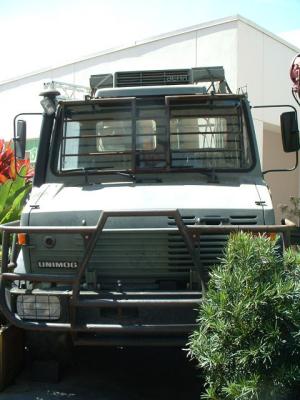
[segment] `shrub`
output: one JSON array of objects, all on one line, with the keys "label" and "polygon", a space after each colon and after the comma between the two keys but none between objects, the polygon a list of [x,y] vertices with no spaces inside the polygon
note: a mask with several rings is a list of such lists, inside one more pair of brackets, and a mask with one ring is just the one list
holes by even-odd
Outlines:
[{"label": "shrub", "polygon": [[276,243],[263,236],[255,237],[245,233],[232,235],[229,241],[224,256],[219,266],[214,267],[211,273],[207,294],[199,310],[198,328],[192,335],[188,344],[190,356],[196,359],[205,376],[206,393],[201,397],[213,400],[222,399],[278,399],[285,398],[287,389],[296,381],[300,381],[300,270],[297,255],[288,250],[282,257],[276,247]]}]

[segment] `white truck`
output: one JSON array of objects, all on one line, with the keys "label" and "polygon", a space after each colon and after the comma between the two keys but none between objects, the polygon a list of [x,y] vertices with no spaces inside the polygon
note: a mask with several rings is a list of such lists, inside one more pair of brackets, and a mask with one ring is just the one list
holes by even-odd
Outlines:
[{"label": "white truck", "polygon": [[[71,337],[73,343],[79,345],[182,345],[195,326],[198,305],[204,295],[210,267],[218,262],[230,233],[241,230],[271,235],[279,234],[286,243],[291,225],[275,225],[274,212],[269,191],[263,178],[249,102],[245,94],[232,94],[227,84],[222,67],[171,70],[119,72],[91,77],[92,94],[83,100],[59,101],[56,90],[42,92],[44,112],[32,192],[19,221],[2,226],[3,252],[0,288],[0,310],[8,321],[36,337],[47,338],[57,335]],[[284,151],[299,153],[299,138],[296,111],[281,114],[282,135]],[[18,119],[15,137],[16,157],[24,157],[26,138],[26,122]]]}]

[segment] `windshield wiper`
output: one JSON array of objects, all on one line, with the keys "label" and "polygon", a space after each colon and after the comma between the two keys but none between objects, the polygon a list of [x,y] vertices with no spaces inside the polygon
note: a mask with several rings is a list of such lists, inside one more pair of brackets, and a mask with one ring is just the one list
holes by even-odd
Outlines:
[{"label": "windshield wiper", "polygon": [[112,174],[118,175],[131,178],[134,182],[136,181],[136,177],[135,174],[132,173],[128,171],[110,171],[111,175]]},{"label": "windshield wiper", "polygon": [[195,171],[195,172],[205,176],[208,178],[208,183],[219,183],[218,177],[214,169],[210,170],[212,171]]},{"label": "windshield wiper", "polygon": [[190,172],[192,172],[206,176],[208,179],[208,183],[217,183],[219,182],[218,177],[214,169],[212,169],[208,171],[200,170],[200,171],[196,169],[192,166],[176,166],[176,169],[187,169],[194,170]]},{"label": "windshield wiper", "polygon": [[74,172],[81,172],[84,174],[89,173],[87,172],[93,171],[96,173],[101,172],[107,169],[112,168],[114,167],[110,166],[108,167],[101,167],[103,168],[95,167],[86,167],[70,169],[64,171],[60,171],[61,173],[66,174],[71,174]]},{"label": "windshield wiper", "polygon": [[[215,169],[210,170],[212,171],[207,171],[206,175],[208,176],[208,183],[219,183],[218,177],[215,171]],[[204,173],[206,172],[202,172],[200,173]]]},{"label": "windshield wiper", "polygon": [[118,175],[131,178],[134,181],[136,181],[136,176],[132,173],[128,171],[123,171],[111,170],[109,169],[114,167],[110,166],[107,166],[109,167],[96,167],[98,168],[92,167],[86,167],[70,169],[66,171],[61,171],[65,174],[71,174],[75,172],[81,173],[85,176],[86,182],[87,183],[89,183],[88,180],[89,172],[94,172],[95,174],[104,172],[105,171],[106,171],[108,176],[110,174],[114,175]]},{"label": "windshield wiper", "polygon": [[110,166],[106,167],[101,167],[103,168],[96,167],[98,168],[92,167],[86,167],[70,169],[66,171],[62,171],[62,173],[67,175],[70,174],[78,172],[79,173],[83,173],[83,174],[85,178],[85,182],[88,186],[89,182],[88,177],[90,176],[89,172],[94,172],[95,176],[98,173],[102,173],[102,171],[108,168],[113,168]]}]

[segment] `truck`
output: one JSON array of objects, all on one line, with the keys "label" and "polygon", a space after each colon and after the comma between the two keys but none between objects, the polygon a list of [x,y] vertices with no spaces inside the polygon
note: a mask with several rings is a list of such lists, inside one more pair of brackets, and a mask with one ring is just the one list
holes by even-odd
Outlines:
[{"label": "truck", "polygon": [[[279,238],[284,245],[288,245],[288,236],[293,224],[287,221],[276,225],[270,193],[265,181],[261,166],[250,104],[245,93],[232,93],[226,81],[223,66],[169,70],[125,71],[90,76],[91,93],[81,100],[60,100],[58,91],[52,89],[41,92],[43,111],[39,145],[32,191],[19,220],[2,226],[2,262],[0,288],[0,310],[5,319],[25,332],[30,343],[54,343],[70,341],[73,345],[128,346],[182,346],[196,326],[197,309],[205,295],[210,269],[222,255],[230,234],[240,230]],[[295,152],[298,161],[299,139],[296,109],[281,114],[282,143],[284,152]],[[19,114],[15,119],[15,150],[17,158],[24,158],[26,141],[26,120]]]}]

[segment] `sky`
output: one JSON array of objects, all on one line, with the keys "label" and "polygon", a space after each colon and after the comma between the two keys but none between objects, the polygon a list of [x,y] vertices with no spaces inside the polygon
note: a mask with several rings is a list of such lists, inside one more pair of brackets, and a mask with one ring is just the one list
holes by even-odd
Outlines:
[{"label": "sky", "polygon": [[277,35],[280,35],[300,49],[300,0],[50,0],[0,0],[0,82],[29,73],[47,68],[51,68],[104,50],[129,44],[154,36],[221,18],[233,16],[238,14]]}]

